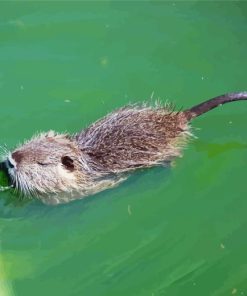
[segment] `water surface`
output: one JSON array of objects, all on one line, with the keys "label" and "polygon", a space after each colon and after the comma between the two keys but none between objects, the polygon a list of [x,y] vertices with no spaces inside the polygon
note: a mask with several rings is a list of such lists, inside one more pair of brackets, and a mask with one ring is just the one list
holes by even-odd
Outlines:
[{"label": "water surface", "polygon": [[[177,160],[171,169],[157,168],[135,173],[127,182],[115,189],[103,192],[92,197],[56,207],[45,206],[36,201],[25,203],[18,202],[10,192],[0,192],[0,296],[54,295],[67,296],[87,295],[94,296],[158,296],[162,295],[177,296],[194,295],[199,296],[247,295],[247,214],[246,164],[247,160],[247,102],[237,102],[217,109],[193,122],[194,132],[198,138],[190,143],[184,153],[184,157]],[[14,2],[2,2],[0,6],[0,141],[10,149],[36,132],[51,130],[75,132],[114,109],[130,102],[137,102],[151,98],[172,101],[178,108],[191,106],[203,100],[230,91],[247,90],[246,69],[247,33],[247,2],[120,2]]]}]

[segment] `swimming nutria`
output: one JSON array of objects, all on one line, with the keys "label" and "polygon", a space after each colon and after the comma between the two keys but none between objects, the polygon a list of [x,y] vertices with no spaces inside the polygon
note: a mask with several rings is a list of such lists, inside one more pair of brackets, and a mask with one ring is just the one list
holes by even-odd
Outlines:
[{"label": "swimming nutria", "polygon": [[6,172],[11,186],[23,195],[35,196],[47,203],[59,203],[82,197],[112,187],[127,177],[127,173],[135,169],[154,166],[169,162],[175,157],[181,155],[181,150],[191,136],[189,122],[194,118],[220,105],[234,101],[247,99],[247,91],[222,95],[202,103],[188,110],[175,112],[169,105],[162,106],[157,104],[153,107],[145,104],[127,106],[116,111],[97,121],[86,129],[75,135],[59,134],[52,131],[37,135],[7,155],[5,161],[0,164],[0,168]]}]

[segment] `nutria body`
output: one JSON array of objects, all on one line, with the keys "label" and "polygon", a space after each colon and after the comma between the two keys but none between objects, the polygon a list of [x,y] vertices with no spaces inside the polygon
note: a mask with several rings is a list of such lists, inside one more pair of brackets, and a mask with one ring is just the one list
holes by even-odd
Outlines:
[{"label": "nutria body", "polygon": [[59,134],[52,131],[37,135],[7,155],[5,160],[0,165],[0,169],[5,170],[9,178],[9,182],[15,190],[23,195],[38,197],[45,203],[59,203],[89,195],[114,186],[126,178],[129,172],[135,169],[148,167],[168,163],[175,157],[180,156],[183,147],[191,137],[190,124],[191,119],[227,102],[247,99],[247,92],[242,92],[223,95],[210,100],[184,111],[176,112],[169,105],[163,106],[157,105],[153,107],[144,104],[124,107],[104,117],[76,135]]}]

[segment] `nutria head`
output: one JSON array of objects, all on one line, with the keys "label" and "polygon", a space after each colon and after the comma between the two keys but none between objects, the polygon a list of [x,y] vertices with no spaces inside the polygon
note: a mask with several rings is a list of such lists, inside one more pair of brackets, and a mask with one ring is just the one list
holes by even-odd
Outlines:
[{"label": "nutria head", "polygon": [[80,151],[72,137],[66,134],[58,134],[52,131],[51,132],[39,134],[10,153],[4,163],[10,182],[17,191],[22,193],[25,195],[36,195],[48,193],[71,192],[78,189],[78,184],[83,183],[81,179],[83,178],[81,161],[80,156],[81,155]]}]

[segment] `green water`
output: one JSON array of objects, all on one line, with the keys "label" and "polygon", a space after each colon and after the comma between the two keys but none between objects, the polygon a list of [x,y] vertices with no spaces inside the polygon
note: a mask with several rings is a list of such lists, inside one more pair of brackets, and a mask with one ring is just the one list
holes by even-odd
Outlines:
[{"label": "green water", "polygon": [[[184,152],[184,157],[176,161],[171,169],[157,168],[137,173],[119,187],[85,199],[54,207],[43,205],[36,201],[25,203],[17,202],[10,192],[0,192],[0,296],[54,295],[67,296],[85,295],[90,296],[200,296],[247,295],[247,197],[246,174],[247,150],[247,102],[237,102],[217,109],[193,122],[194,132],[198,138],[192,141]],[[53,130],[76,132],[108,112],[129,102],[137,102],[151,97],[174,102],[179,108],[191,106],[203,100],[230,91],[247,90],[247,2],[68,2],[6,2],[0,1],[0,142],[10,148],[39,131]]]}]

